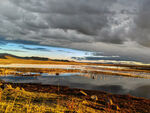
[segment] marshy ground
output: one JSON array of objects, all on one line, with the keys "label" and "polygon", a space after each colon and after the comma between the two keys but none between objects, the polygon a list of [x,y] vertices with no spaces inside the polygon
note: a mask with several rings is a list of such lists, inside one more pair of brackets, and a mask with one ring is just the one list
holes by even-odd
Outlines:
[{"label": "marshy ground", "polygon": [[[132,113],[150,113],[150,99],[146,99],[141,97],[136,97],[129,95],[121,95],[108,93],[100,91],[70,88],[66,86],[54,85],[47,85],[27,83],[7,83],[9,82],[1,82],[0,97],[0,112],[3,113],[77,113]],[[126,68],[119,68],[91,67],[87,67],[83,69],[77,69],[43,68],[17,68],[13,67],[5,68],[6,67],[0,68],[0,75],[5,76],[13,74],[13,75],[18,76],[26,75],[31,76],[31,73],[38,73],[38,76],[43,73],[45,73],[57,75],[57,73],[83,73],[100,74],[109,75],[122,76],[138,78],[146,78],[148,79],[150,75],[150,71],[148,67],[136,66],[138,67],[128,66],[124,66]],[[88,74],[83,75],[88,77]]]}]

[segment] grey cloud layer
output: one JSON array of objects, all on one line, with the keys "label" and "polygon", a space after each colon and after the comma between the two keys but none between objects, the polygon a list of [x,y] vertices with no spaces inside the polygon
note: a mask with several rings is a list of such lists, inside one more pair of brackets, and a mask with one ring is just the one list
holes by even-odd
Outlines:
[{"label": "grey cloud layer", "polygon": [[63,46],[63,45],[68,43],[83,42],[94,42],[95,40],[99,40],[100,36],[98,35],[98,31],[99,32],[106,27],[109,27],[108,17],[114,15],[114,12],[109,9],[116,1],[117,0],[92,0],[94,1],[80,0],[75,1],[73,0],[60,0],[62,1],[54,0],[41,0],[43,1],[35,0],[6,0],[5,2],[4,0],[1,9],[1,26],[3,26],[0,31],[1,35],[2,35],[8,39],[6,40],[14,40],[18,39],[30,41],[37,41],[38,43],[50,45]]},{"label": "grey cloud layer", "polygon": [[149,4],[150,6],[150,1],[148,0],[143,0],[139,2],[140,4],[139,3],[140,8],[139,6],[139,11],[137,17],[134,19],[135,25],[130,33],[131,36],[133,40],[137,41],[138,43],[144,46],[149,47],[150,47],[150,9]]},{"label": "grey cloud layer", "polygon": [[[114,54],[120,52],[120,54],[129,56],[130,54],[126,53],[127,50],[128,52],[134,54],[130,56],[134,56],[136,51],[142,54],[144,50],[148,51],[147,47],[150,47],[150,15],[150,10],[149,6],[150,4],[149,0],[0,0],[0,36],[5,37],[5,40],[12,41],[26,42],[43,45],[47,45],[64,47],[80,49],[96,51],[100,51],[105,50]],[[146,52],[144,55],[149,58],[150,53]],[[136,55],[136,57],[141,57],[140,55]],[[109,44],[106,46],[107,42]],[[123,51],[120,49],[125,49]]]}]

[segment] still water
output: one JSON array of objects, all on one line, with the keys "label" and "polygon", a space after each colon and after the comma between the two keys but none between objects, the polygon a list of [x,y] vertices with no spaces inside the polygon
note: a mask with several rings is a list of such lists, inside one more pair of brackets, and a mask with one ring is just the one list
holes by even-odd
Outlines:
[{"label": "still water", "polygon": [[98,74],[93,75],[91,74],[84,74],[76,73],[72,74],[72,73],[61,74],[58,76],[52,75],[52,74],[50,75],[46,73],[44,73],[40,76],[18,76],[11,75],[5,76],[0,76],[0,80],[1,79],[7,82],[20,83],[38,83],[43,84],[58,85],[68,86],[72,88],[79,88],[93,90],[100,90],[116,94],[129,94],[140,97],[150,98],[150,79],[137,78],[125,77],[121,76],[117,76]]}]

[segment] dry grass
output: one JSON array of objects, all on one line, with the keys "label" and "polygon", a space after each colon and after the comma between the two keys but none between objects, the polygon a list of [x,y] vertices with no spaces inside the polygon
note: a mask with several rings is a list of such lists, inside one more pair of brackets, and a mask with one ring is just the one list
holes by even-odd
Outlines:
[{"label": "dry grass", "polygon": [[[12,74],[11,75],[21,76],[25,75],[34,76],[39,76],[43,73],[46,73],[56,75],[56,73],[62,74],[63,73],[77,73],[82,72],[78,69],[63,69],[49,68],[0,68],[0,75],[2,76],[6,75],[4,76]],[[37,73],[35,74],[30,74],[32,73]]]},{"label": "dry grass", "polygon": [[149,77],[146,77],[142,76],[129,73],[122,73],[118,72],[120,73],[116,72],[112,72],[98,71],[90,71],[90,72],[85,70],[84,72],[83,70],[83,73],[87,73],[98,74],[108,75],[121,76],[129,77],[138,78],[142,78],[149,79]]},{"label": "dry grass", "polygon": [[[91,70],[93,68],[86,69],[81,71],[80,69],[69,69],[53,68],[15,68],[13,67],[9,68],[0,68],[0,75],[9,75],[9,74],[22,76],[23,75],[27,73],[32,73],[30,72],[37,73],[37,76],[40,76],[41,73],[55,74],[58,73],[85,73],[100,74],[109,75],[122,76],[131,77],[138,78],[142,78],[149,79],[150,76],[149,75],[148,71],[144,71],[144,69],[142,73],[142,70],[128,69],[115,69],[107,68],[109,69],[105,68],[99,68],[98,69],[102,69],[100,70],[95,70],[97,69]],[[141,74],[145,74],[144,76]]]},{"label": "dry grass", "polygon": [[126,68],[128,69],[124,69],[117,67],[119,68],[107,68],[98,67],[94,68],[88,68],[91,69],[95,69],[108,70],[116,71],[120,71],[133,72],[141,72],[144,73],[142,72],[146,73],[150,73],[150,70],[146,70],[134,69]]},{"label": "dry grass", "polygon": [[60,64],[65,65],[78,65],[76,64],[84,65],[88,63],[84,63],[72,62],[74,61],[70,62],[56,61],[49,60],[47,61],[38,60],[24,59],[18,58],[7,56],[6,55],[6,59],[0,59],[0,64],[58,64],[62,65]]},{"label": "dry grass", "polygon": [[9,56],[4,56],[7,58],[5,59],[0,59],[0,64],[52,64],[67,65],[92,65],[107,66],[122,67],[124,67],[132,69],[147,70],[149,71],[150,69],[150,65],[137,65],[121,64],[103,64],[99,63],[101,64],[95,63],[85,63],[70,61],[71,62],[58,61],[54,61],[50,60],[46,61],[38,60],[25,59],[17,58]]},{"label": "dry grass", "polygon": [[[26,84],[19,84],[21,85],[13,84],[9,85],[4,83],[4,87],[6,84],[6,87],[2,90],[1,91],[1,95],[0,100],[1,98],[0,105],[0,113],[137,113],[135,112],[142,113],[149,113],[150,111],[150,101],[147,99],[134,97],[126,95],[113,95],[108,93],[93,91],[74,89],[69,89],[66,87],[61,87],[60,85],[59,89],[55,86],[32,85]],[[34,88],[35,87],[38,89],[34,90]]]},{"label": "dry grass", "polygon": [[[7,85],[3,91],[1,88],[1,92],[0,110],[1,113],[76,113],[74,112],[81,113],[105,113],[105,112],[104,108],[103,110],[96,109],[90,106],[92,105],[96,105],[96,103],[83,99],[75,97],[60,95],[52,93],[43,93],[29,92],[24,90],[23,88],[21,89],[18,87],[13,89],[11,85]],[[112,110],[111,110],[112,112],[114,111]]]},{"label": "dry grass", "polygon": [[63,112],[69,109],[65,108],[67,107],[60,106],[56,103],[56,99],[60,97],[56,94],[40,93],[32,92],[28,92],[23,89],[18,88],[20,87],[14,88],[12,88],[11,85],[7,85],[5,89],[2,91],[2,95],[0,105],[0,112],[11,113],[33,113],[56,112]]}]

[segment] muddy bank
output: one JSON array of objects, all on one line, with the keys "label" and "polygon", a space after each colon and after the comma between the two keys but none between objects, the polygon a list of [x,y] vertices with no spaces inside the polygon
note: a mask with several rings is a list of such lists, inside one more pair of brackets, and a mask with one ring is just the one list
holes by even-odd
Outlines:
[{"label": "muddy bank", "polygon": [[[94,108],[97,109],[103,108],[101,107],[102,105],[104,108],[108,108],[109,106],[107,104],[110,99],[112,100],[114,104],[119,106],[119,110],[121,113],[125,113],[129,112],[131,113],[135,112],[144,113],[149,113],[150,111],[150,99],[148,99],[136,97],[129,95],[118,95],[104,92],[100,91],[88,90],[82,90],[84,92],[88,95],[87,96],[81,93],[81,90],[81,89],[71,88],[64,86],[45,85],[36,84],[32,84],[16,83],[15,83],[3,83],[2,88],[7,84],[11,84],[13,88],[14,87],[18,87],[23,88],[27,91],[34,92],[53,93],[56,93],[60,95],[64,95],[70,97],[76,97],[84,99],[91,101],[95,101],[91,99],[91,96],[94,95],[98,97],[98,100],[95,102],[98,104],[94,105],[91,105],[89,106]],[[111,108],[114,109],[116,108]]]}]

